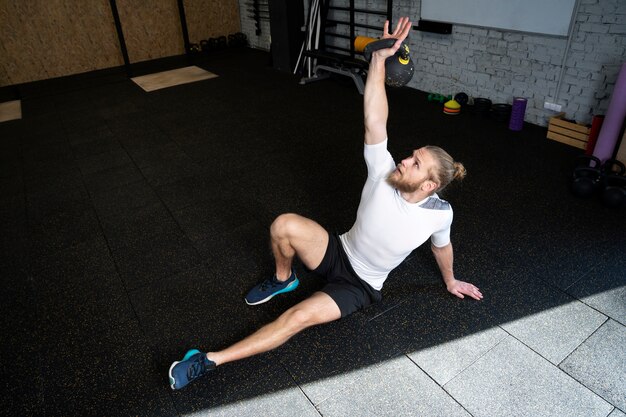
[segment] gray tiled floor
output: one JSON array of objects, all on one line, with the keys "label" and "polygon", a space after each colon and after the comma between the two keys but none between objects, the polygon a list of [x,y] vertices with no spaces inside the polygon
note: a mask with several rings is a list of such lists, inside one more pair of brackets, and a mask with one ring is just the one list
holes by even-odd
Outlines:
[{"label": "gray tiled floor", "polygon": [[417,365],[425,371],[440,385],[444,385],[463,371],[469,366],[494,347],[504,338],[507,336],[507,333],[498,327],[477,333],[420,351],[414,352],[408,355]]},{"label": "gray tiled floor", "polygon": [[[211,416],[251,416],[260,414],[275,416],[489,416],[540,416],[623,417],[626,376],[624,372],[626,332],[622,325],[577,302],[572,302],[515,323],[508,323],[384,361],[377,364],[257,397],[249,398],[196,414]],[[560,365],[549,359],[556,352],[549,348],[550,340],[565,337],[569,344],[574,343],[568,332],[576,334],[577,344]],[[519,333],[530,342],[522,341],[508,330]]]},{"label": "gray tiled floor", "polygon": [[607,317],[577,300],[569,299],[563,300],[563,304],[555,308],[550,308],[508,323],[503,324],[502,328],[552,363],[557,365],[593,333],[599,327],[606,321]]},{"label": "gray tiled floor", "polygon": [[621,410],[626,410],[626,332],[623,326],[614,321],[609,320],[561,364],[560,368]]},{"label": "gray tiled floor", "polygon": [[378,416],[382,415],[401,416],[419,415],[449,417],[465,417],[470,415],[464,409],[424,372],[409,359],[403,356],[388,361],[372,367],[355,383],[343,391],[321,403],[317,407],[323,416]]},{"label": "gray tiled floor", "polygon": [[475,416],[493,417],[498,416],[578,416],[582,417],[605,416],[613,409],[612,405],[566,374],[513,337],[508,337],[454,379],[443,387]]},{"label": "gray tiled floor", "polygon": [[315,417],[320,415],[298,387],[267,394],[262,397],[243,400],[223,406],[197,413],[194,413],[194,417],[228,417],[232,416],[247,417],[265,416],[270,417],[291,417],[295,416],[308,417]]}]

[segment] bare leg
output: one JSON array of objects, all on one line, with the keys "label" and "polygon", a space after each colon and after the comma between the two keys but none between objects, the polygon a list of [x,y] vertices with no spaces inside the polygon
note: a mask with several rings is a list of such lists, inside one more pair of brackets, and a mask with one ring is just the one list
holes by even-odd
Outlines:
[{"label": "bare leg", "polygon": [[273,223],[270,229],[272,249],[276,263],[276,275],[279,280],[286,280],[290,277],[293,257],[297,255],[302,262],[310,269],[315,269],[321,262],[325,254],[328,243],[328,232],[321,226],[317,223],[307,218],[294,214],[282,214]]},{"label": "bare leg", "polygon": [[207,353],[207,358],[219,365],[248,357],[271,350],[283,344],[293,336],[308,327],[336,320],[342,317],[339,308],[333,299],[324,292],[316,292],[312,296],[289,309],[274,321],[266,325],[248,337],[221,351]]}]

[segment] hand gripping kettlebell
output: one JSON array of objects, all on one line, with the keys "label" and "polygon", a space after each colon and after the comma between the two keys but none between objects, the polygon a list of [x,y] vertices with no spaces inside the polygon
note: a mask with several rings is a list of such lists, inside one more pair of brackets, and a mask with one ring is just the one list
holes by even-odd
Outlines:
[{"label": "hand gripping kettlebell", "polygon": [[[414,71],[414,66],[410,56],[409,46],[403,42],[397,52],[392,56],[387,58],[385,62],[385,83],[390,86],[395,87],[405,86],[412,78]],[[369,63],[371,60],[372,53],[377,50],[389,48],[393,46],[398,39],[388,38],[378,40],[367,44],[362,52],[364,57]]]}]

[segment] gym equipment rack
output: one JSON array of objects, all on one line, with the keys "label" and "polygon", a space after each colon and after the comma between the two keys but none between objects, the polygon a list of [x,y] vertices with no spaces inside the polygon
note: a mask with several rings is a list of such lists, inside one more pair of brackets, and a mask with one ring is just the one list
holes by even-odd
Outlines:
[{"label": "gym equipment rack", "polygon": [[[311,0],[309,10],[305,38],[294,71],[294,75],[298,72],[301,64],[305,76],[301,79],[300,84],[304,84],[328,78],[333,73],[349,77],[353,80],[360,94],[364,93],[364,86],[363,77],[366,73],[369,65],[355,50],[354,41],[357,35],[357,28],[367,29],[379,31],[381,27],[356,22],[356,14],[384,16],[390,23],[392,28],[392,20],[393,0],[388,0],[386,10],[369,10],[355,7],[355,0],[349,0],[349,6],[331,5],[332,0]],[[348,21],[328,17],[329,11],[348,12],[349,16]],[[349,46],[345,47],[325,42],[327,37],[348,40]],[[348,34],[328,30],[339,26],[348,26]],[[339,51],[344,53],[332,52]]]}]

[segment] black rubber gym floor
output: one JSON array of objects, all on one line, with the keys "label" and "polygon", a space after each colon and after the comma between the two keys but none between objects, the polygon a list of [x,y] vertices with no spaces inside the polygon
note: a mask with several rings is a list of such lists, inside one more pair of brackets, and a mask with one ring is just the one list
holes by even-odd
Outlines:
[{"label": "black rubber gym floor", "polygon": [[[485,296],[484,301],[459,300],[446,293],[428,245],[418,249],[387,279],[382,303],[338,322],[307,330],[272,352],[225,366],[179,393],[169,390],[167,367],[190,347],[214,351],[235,342],[322,286],[321,280],[296,265],[302,284],[297,291],[252,308],[242,300],[249,288],[274,270],[267,234],[273,218],[284,212],[295,212],[314,219],[331,231],[345,232],[353,222],[364,180],[362,98],[348,79],[337,78],[302,86],[296,77],[272,69],[267,52],[244,50],[219,54],[196,63],[220,77],[145,94],[118,69],[34,83],[11,89],[22,99],[23,119],[0,124],[0,232],[2,400],[0,415],[184,415],[346,372],[472,333],[567,302],[572,284],[583,282],[588,294],[624,285],[625,212],[605,208],[596,200],[580,200],[569,194],[567,183],[574,157],[582,151],[545,139],[546,129],[528,124],[521,133],[510,132],[505,124],[470,114],[447,116],[421,92],[409,88],[390,90],[389,147],[397,160],[425,143],[441,146],[466,165],[469,177],[443,194],[456,210],[452,234],[456,276],[476,284]],[[160,61],[136,70],[147,72],[186,64],[185,59]]]}]

